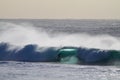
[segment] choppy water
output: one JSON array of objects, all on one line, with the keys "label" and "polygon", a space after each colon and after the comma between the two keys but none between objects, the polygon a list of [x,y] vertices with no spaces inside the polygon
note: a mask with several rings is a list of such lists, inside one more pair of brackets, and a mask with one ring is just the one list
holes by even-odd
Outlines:
[{"label": "choppy water", "polygon": [[93,66],[75,65],[60,64],[50,63],[34,63],[18,62],[0,62],[0,79],[3,80],[120,80],[120,68],[115,66]]}]

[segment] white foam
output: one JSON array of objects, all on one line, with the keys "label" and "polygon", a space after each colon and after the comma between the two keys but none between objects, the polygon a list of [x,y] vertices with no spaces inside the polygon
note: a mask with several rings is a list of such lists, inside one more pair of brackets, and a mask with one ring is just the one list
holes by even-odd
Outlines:
[{"label": "white foam", "polygon": [[[83,33],[85,34],[65,34],[57,35],[53,37],[49,36],[50,35],[43,30],[44,29],[39,29],[29,24],[19,24],[19,25],[11,23],[5,23],[3,24],[3,22],[1,28],[0,26],[0,30],[3,30],[1,31],[0,32],[0,42],[5,42],[9,43],[13,45],[19,46],[23,46],[29,44],[36,44],[41,47],[52,47],[69,46],[82,47],[91,48],[108,49],[120,50],[120,39],[118,36],[117,38],[109,35],[100,35],[94,36],[87,34]],[[0,24],[1,25],[1,22]]]}]

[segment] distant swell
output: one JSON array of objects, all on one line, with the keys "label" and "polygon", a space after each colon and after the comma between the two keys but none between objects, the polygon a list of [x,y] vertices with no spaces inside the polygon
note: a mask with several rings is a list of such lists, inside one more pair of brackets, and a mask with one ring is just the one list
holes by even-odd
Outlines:
[{"label": "distant swell", "polygon": [[109,64],[113,64],[115,62],[120,60],[120,51],[114,50],[108,50],[92,49],[92,48],[90,49],[78,47],[61,47],[63,48],[57,47],[40,47],[36,45],[32,45],[34,44],[24,46],[23,48],[18,50],[19,49],[15,49],[9,50],[9,47],[10,45],[6,43],[0,43],[0,61],[18,61],[33,62],[59,62],[58,53],[61,50],[59,49],[69,48],[67,49],[72,48],[73,48],[77,49],[77,53],[76,55],[79,60],[79,64],[102,64],[100,63]]}]

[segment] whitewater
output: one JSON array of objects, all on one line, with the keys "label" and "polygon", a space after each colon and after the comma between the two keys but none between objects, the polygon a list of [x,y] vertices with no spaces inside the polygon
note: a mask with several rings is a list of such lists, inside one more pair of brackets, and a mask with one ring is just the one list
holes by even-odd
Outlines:
[{"label": "whitewater", "polygon": [[120,20],[40,20],[36,19],[28,20],[12,19],[14,20],[6,19],[1,19],[0,22],[0,79],[3,80],[22,80],[20,79],[27,80],[62,80],[84,80],[97,80],[95,79],[102,80],[119,80],[120,78],[120,71],[119,67],[120,55]]}]

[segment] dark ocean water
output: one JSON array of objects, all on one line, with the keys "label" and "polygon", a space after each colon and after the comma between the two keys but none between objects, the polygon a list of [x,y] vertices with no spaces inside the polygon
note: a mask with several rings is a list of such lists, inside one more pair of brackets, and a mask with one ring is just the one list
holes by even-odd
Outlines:
[{"label": "dark ocean water", "polygon": [[[42,20],[34,19],[30,20],[13,19],[14,20],[8,19],[1,19],[0,22],[0,79],[3,80],[22,80],[20,79],[27,80],[80,80],[119,80],[120,71],[119,66],[120,62],[120,20]],[[65,63],[63,64],[60,63]]]}]

